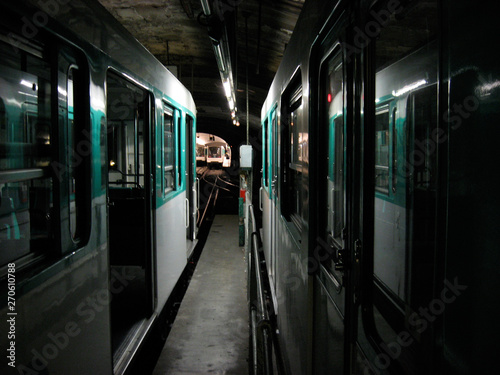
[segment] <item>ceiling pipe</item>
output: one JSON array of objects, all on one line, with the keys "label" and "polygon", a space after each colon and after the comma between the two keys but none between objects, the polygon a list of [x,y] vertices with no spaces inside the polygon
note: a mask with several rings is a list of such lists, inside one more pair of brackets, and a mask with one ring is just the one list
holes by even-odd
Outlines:
[{"label": "ceiling pipe", "polygon": [[246,144],[249,145],[249,86],[248,82],[249,80],[248,67],[249,63],[248,62],[249,58],[248,51],[248,17],[251,15],[246,13],[245,18],[245,30],[246,58],[246,110]]},{"label": "ceiling pipe", "polygon": [[[200,0],[206,20],[206,24],[211,41],[221,80],[225,96],[228,102],[232,121],[234,125],[239,125],[239,121],[237,116],[236,93],[236,87],[233,72],[231,50],[230,42],[231,40],[228,36],[228,25],[226,17],[229,17],[237,8],[233,8],[229,13],[223,12],[224,8],[219,8],[216,1],[214,5],[215,9],[211,9],[209,0]],[[200,20],[201,13],[198,19]]]},{"label": "ceiling pipe", "polygon": [[203,11],[206,16],[210,16],[211,15],[211,11],[210,6],[208,3],[208,0],[201,0],[201,3]]},{"label": "ceiling pipe", "polygon": [[262,15],[262,0],[259,0],[258,21],[258,30],[257,45],[257,49],[256,70],[256,74],[259,75],[260,71],[260,56],[261,36]]}]

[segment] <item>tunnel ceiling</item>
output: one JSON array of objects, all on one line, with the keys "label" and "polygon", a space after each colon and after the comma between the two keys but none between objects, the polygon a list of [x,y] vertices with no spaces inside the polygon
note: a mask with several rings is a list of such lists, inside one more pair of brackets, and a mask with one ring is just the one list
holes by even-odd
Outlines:
[{"label": "tunnel ceiling", "polygon": [[[229,133],[233,136],[240,134],[242,139],[246,136],[246,64],[248,60],[249,112],[250,129],[259,128],[260,111],[275,73],[278,67],[302,7],[304,0],[221,0],[216,2],[219,6],[219,19],[226,23],[229,37],[234,40],[232,49],[234,74],[237,91],[236,99],[241,127],[236,127],[232,124],[230,110],[225,96],[207,27],[207,20],[204,16],[200,0],[98,0],[118,21],[162,63],[178,70],[178,76],[184,85],[192,92],[198,111],[198,130],[219,135]],[[209,0],[213,8],[215,2]]]}]

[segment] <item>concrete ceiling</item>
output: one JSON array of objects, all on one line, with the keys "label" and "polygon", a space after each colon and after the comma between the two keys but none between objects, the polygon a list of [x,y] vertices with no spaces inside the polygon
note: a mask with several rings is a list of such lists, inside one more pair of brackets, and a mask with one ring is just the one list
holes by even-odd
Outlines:
[{"label": "concrete ceiling", "polygon": [[[198,130],[231,138],[230,134],[243,139],[246,135],[246,63],[248,62],[250,128],[256,130],[259,126],[260,111],[275,73],[278,67],[302,7],[304,0],[210,0],[213,14],[218,5],[225,17],[230,17],[233,22],[228,31],[234,39],[234,61],[232,61],[237,90],[236,102],[241,126],[237,127],[232,124],[228,102],[225,96],[220,77],[200,0],[98,0],[120,22],[154,55],[166,66],[175,66],[181,81],[192,93],[198,110]],[[248,34],[245,25],[248,21]],[[248,35],[248,54],[246,48]]]}]

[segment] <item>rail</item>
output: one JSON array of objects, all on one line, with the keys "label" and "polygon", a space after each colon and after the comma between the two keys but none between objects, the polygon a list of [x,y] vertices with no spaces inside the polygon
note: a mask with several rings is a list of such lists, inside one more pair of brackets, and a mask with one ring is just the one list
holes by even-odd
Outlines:
[{"label": "rail", "polygon": [[275,311],[272,307],[272,301],[266,296],[270,296],[270,291],[265,279],[266,272],[265,261],[261,249],[260,243],[261,243],[255,217],[253,205],[249,203],[248,207],[247,226],[249,227],[248,234],[252,237],[247,250],[249,273],[248,296],[251,322],[252,346],[252,365],[251,374],[255,375],[259,374],[270,375],[277,373],[281,373],[282,366],[280,360],[279,349],[277,348],[274,325],[270,315],[269,311]]}]

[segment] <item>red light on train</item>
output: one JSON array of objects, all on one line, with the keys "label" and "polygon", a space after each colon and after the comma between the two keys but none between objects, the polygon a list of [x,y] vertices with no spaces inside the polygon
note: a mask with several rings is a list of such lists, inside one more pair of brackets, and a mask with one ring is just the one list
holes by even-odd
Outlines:
[{"label": "red light on train", "polygon": [[330,92],[327,97],[328,104],[329,103],[333,102],[332,101],[332,96]]}]

